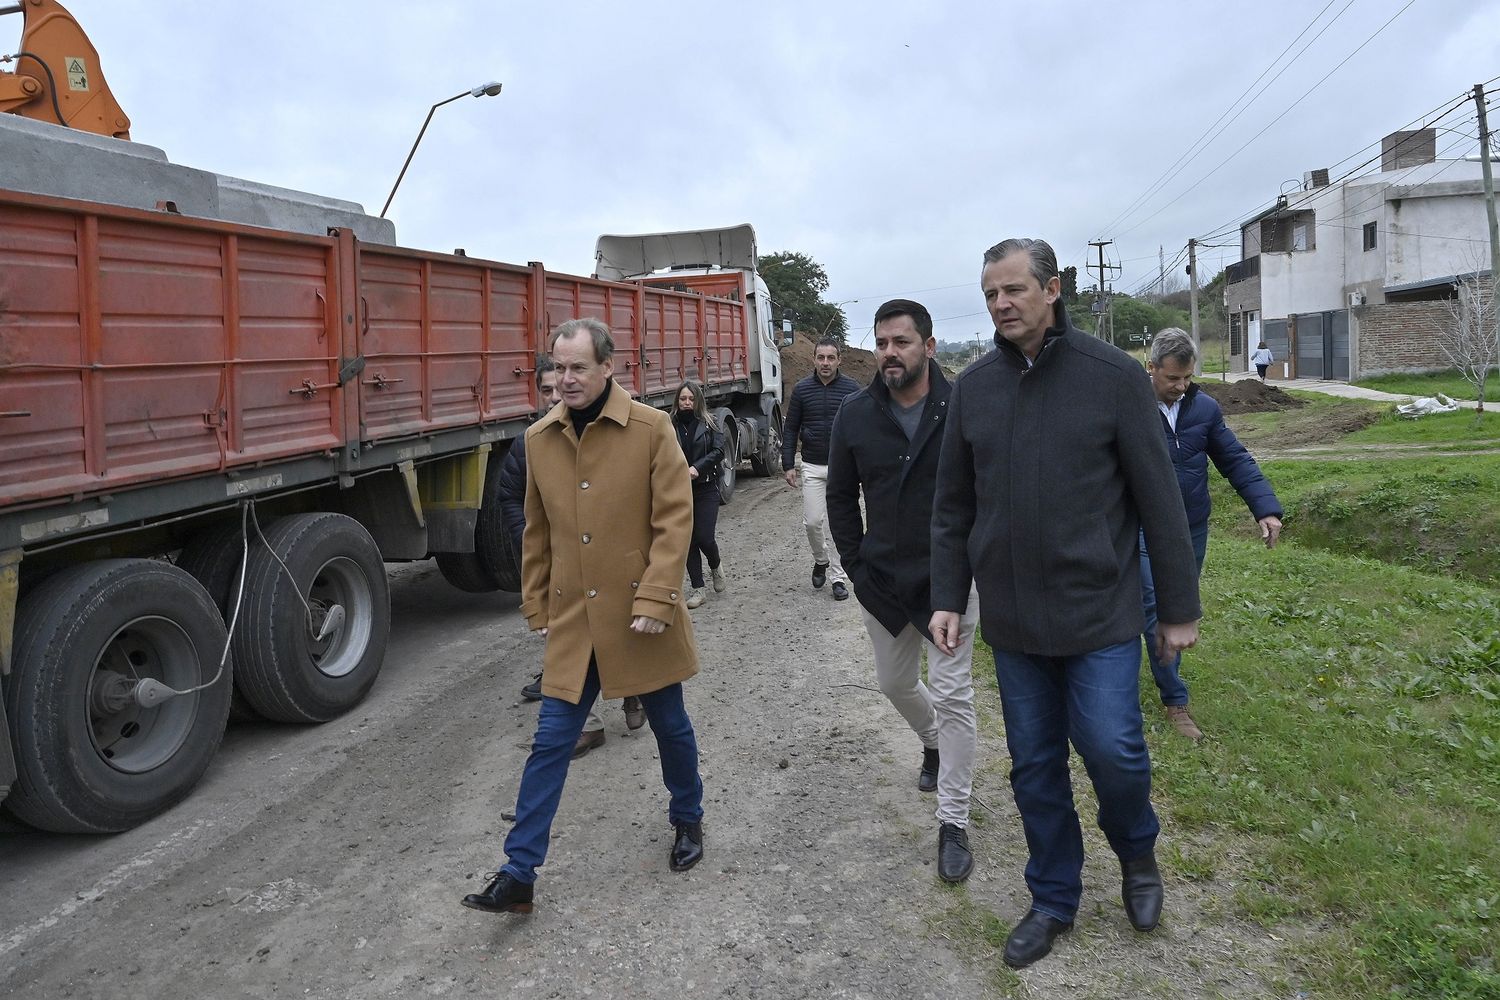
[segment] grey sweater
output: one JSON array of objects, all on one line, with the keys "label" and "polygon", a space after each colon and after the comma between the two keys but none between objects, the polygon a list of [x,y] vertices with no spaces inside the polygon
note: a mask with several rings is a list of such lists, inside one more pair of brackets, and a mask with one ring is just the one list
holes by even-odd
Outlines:
[{"label": "grey sweater", "polygon": [[931,576],[933,609],[959,611],[966,605],[971,579],[977,583],[984,639],[1001,650],[1045,656],[1077,655],[1131,639],[1143,630],[1138,561],[1138,528],[1143,529],[1152,559],[1159,620],[1179,624],[1200,619],[1196,564],[1175,472],[1161,433],[1153,393],[1137,362],[1121,351],[1073,328],[1060,302],[1055,305],[1055,322],[1033,367],[1028,368],[1020,351],[997,334],[997,349],[967,368],[954,385],[939,465],[932,524]]}]

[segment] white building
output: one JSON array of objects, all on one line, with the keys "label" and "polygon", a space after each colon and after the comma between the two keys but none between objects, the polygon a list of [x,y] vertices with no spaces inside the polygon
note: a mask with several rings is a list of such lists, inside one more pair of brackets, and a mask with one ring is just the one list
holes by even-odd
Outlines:
[{"label": "white building", "polygon": [[1435,130],[1393,133],[1382,142],[1381,170],[1329,184],[1327,170],[1308,172],[1300,191],[1280,197],[1274,206],[1241,224],[1242,261],[1229,269],[1226,300],[1231,320],[1231,353],[1244,364],[1258,340],[1265,339],[1277,358],[1276,375],[1349,379],[1386,371],[1449,367],[1434,341],[1434,325],[1445,312],[1438,301],[1452,294],[1453,276],[1488,268],[1488,240],[1480,161],[1435,158]]}]

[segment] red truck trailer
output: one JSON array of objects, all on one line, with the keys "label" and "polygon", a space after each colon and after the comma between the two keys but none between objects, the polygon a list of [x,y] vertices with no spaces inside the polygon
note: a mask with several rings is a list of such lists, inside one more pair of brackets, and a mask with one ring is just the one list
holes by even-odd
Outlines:
[{"label": "red truck trailer", "polygon": [[699,379],[727,433],[725,493],[742,458],[762,474],[779,470],[780,347],[749,227],[599,240],[595,277],[398,247],[391,227],[353,206],[177,167],[151,148],[0,115],[0,688],[0,797],[10,815],[42,829],[85,832],[129,829],[186,796],[214,755],[232,708],[287,722],[323,722],[357,705],[377,679],[391,622],[384,562],[435,558],[447,580],[469,591],[518,589],[518,565],[500,526],[494,470],[536,408],[534,372],[549,330],[567,318],[598,316],[615,332],[615,377],[636,396],[665,407],[683,378]]}]

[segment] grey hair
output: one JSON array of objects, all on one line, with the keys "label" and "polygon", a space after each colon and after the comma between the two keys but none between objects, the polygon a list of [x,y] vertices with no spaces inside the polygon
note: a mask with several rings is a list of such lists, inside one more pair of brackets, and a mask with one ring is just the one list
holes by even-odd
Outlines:
[{"label": "grey hair", "polygon": [[1030,272],[1040,286],[1045,287],[1050,280],[1059,276],[1056,254],[1052,247],[1044,240],[1033,238],[1011,238],[998,243],[987,250],[983,256],[983,267],[995,263],[1014,252],[1024,252],[1028,254],[1030,265]]},{"label": "grey hair", "polygon": [[1155,367],[1159,367],[1165,360],[1173,359],[1184,365],[1195,366],[1198,358],[1198,351],[1189,334],[1180,328],[1170,327],[1159,331],[1151,342],[1149,354],[1150,363]]},{"label": "grey hair", "polygon": [[592,317],[586,317],[566,321],[557,326],[552,332],[549,342],[549,353],[555,353],[556,344],[561,339],[570,339],[580,331],[587,331],[591,338],[596,362],[601,364],[612,359],[615,344],[608,326],[599,319]]}]

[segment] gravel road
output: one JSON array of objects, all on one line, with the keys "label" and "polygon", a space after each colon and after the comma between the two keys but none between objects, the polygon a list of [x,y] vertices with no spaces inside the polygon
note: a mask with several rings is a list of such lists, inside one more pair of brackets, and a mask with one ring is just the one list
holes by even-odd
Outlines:
[{"label": "gravel road", "polygon": [[719,524],[731,589],[694,612],[704,671],[685,686],[700,742],[706,798],[706,861],[686,875],[669,872],[666,798],[649,729],[628,733],[617,703],[606,705],[607,744],[573,764],[531,917],[481,915],[457,904],[495,866],[537,710],[517,696],[541,652],[518,616],[514,595],[469,596],[449,589],[429,564],[392,568],[393,633],[384,673],[370,699],[350,716],[319,727],[236,725],[200,788],[183,804],[140,829],[112,837],[69,837],[0,831],[0,995],[8,998],[405,997],[464,995],[551,998],[644,996],[894,998],[1276,995],[1277,947],[1264,931],[1226,917],[1228,885],[1169,879],[1167,917],[1147,939],[1130,932],[1118,902],[1118,871],[1093,835],[1081,923],[1048,960],[1017,975],[1000,966],[996,942],[1024,909],[1024,850],[1009,794],[992,679],[981,679],[983,732],[973,841],[979,865],[966,887],[944,887],[936,878],[934,801],[915,790],[920,744],[875,690],[857,605],[811,591],[798,496],[778,480],[745,479]]}]

